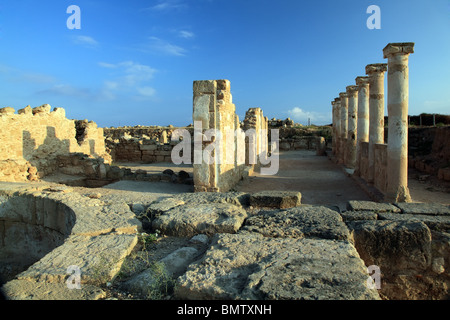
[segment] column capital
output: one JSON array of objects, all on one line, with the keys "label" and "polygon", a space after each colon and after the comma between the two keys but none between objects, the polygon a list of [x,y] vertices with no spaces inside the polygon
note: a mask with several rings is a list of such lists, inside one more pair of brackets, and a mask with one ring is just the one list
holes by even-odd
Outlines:
[{"label": "column capital", "polygon": [[387,70],[387,64],[385,63],[378,63],[374,64],[370,64],[365,67],[366,74],[370,75],[370,74],[386,72]]},{"label": "column capital", "polygon": [[358,76],[355,80],[355,82],[357,86],[361,86],[368,85],[369,83],[369,77],[367,76]]},{"label": "column capital", "polygon": [[348,98],[348,96],[347,92],[340,92],[339,94],[339,98]]},{"label": "column capital", "polygon": [[335,103],[339,103],[340,105],[341,99],[340,101],[340,97],[338,97],[334,99]]},{"label": "column capital", "polygon": [[407,42],[405,43],[389,43],[383,50],[383,52],[384,58],[388,58],[390,56],[397,54],[409,54],[414,53],[414,45],[416,45],[412,42]]},{"label": "column capital", "polygon": [[358,90],[358,87],[355,85],[349,85],[351,86],[347,86],[346,89],[347,94],[354,92]]}]

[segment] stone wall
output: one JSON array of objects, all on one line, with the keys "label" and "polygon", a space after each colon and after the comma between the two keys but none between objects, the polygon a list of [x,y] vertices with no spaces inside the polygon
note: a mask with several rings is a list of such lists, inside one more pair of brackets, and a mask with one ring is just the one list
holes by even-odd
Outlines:
[{"label": "stone wall", "polygon": [[279,128],[280,147],[280,151],[307,150],[314,150],[318,151],[318,154],[324,154],[326,145],[327,144],[331,143],[331,132],[332,128],[327,126],[322,127],[313,128],[295,127],[283,127]]},{"label": "stone wall", "polygon": [[446,181],[450,181],[450,148],[448,147],[450,144],[450,126],[443,126],[445,127],[409,128],[409,166],[423,173],[437,176],[440,179]]},{"label": "stone wall", "polygon": [[175,130],[180,129],[187,130],[191,135],[191,141],[193,141],[193,130],[192,126],[184,127],[161,127],[157,126],[151,127],[137,126],[135,127],[107,128],[104,129],[106,149],[111,156],[114,162],[158,163],[165,162],[171,162],[171,154],[172,150],[179,142],[178,140],[172,141],[172,135]]},{"label": "stone wall", "polygon": [[64,108],[55,108],[52,112],[49,104],[34,108],[29,106],[16,112],[13,108],[6,108],[0,109],[0,181],[23,181],[39,179],[58,170],[57,157],[73,153],[82,153],[94,158],[104,158],[107,163],[110,158],[106,152],[103,134],[103,129],[97,127],[96,123],[85,120],[81,121],[70,120],[66,118]]}]

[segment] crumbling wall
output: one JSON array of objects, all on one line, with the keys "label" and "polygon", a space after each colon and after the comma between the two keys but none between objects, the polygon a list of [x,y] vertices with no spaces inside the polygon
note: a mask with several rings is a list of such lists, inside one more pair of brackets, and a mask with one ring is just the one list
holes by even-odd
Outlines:
[{"label": "crumbling wall", "polygon": [[230,90],[230,82],[227,80],[208,80],[204,81],[194,81],[193,90],[194,95],[193,108],[194,132],[194,184],[196,192],[225,192],[229,190],[242,178],[246,171],[245,158],[238,159],[238,149],[242,152],[245,147],[242,143],[240,132],[240,124],[239,119],[235,112],[236,108],[232,102],[232,98]]},{"label": "crumbling wall", "polygon": [[[313,128],[297,127],[283,127],[279,128],[280,148],[281,151],[304,150],[309,150],[324,151],[324,143],[326,144],[331,142],[331,132],[332,128],[327,126],[322,127]],[[270,131],[269,133],[269,139],[270,137]]]},{"label": "crumbling wall", "polygon": [[429,127],[409,128],[409,158],[408,162],[409,166],[423,173],[437,176],[440,179],[446,181],[450,181],[450,126],[446,126],[442,127]]},{"label": "crumbling wall", "polygon": [[171,126],[167,127],[153,126],[134,126],[136,127],[104,128],[106,149],[114,162],[160,163],[172,161],[171,157],[172,149],[179,144],[178,140],[172,141],[172,135],[175,130],[180,129],[188,131],[191,136],[191,141],[193,141],[193,130],[192,126],[184,127],[177,127]]},{"label": "crumbling wall", "polygon": [[74,153],[81,153],[96,158],[104,158],[107,163],[110,159],[105,150],[103,131],[94,122],[82,121],[82,125],[78,125],[78,135],[76,128],[76,121],[67,119],[65,115],[65,110],[61,108],[55,108],[52,112],[49,104],[34,108],[29,106],[16,112],[13,108],[6,108],[0,109],[0,181],[23,181],[39,179],[58,170],[58,156]]},{"label": "crumbling wall", "polygon": [[350,201],[347,206],[348,211],[342,213],[343,218],[350,230],[353,243],[367,267],[374,266],[379,268],[380,283],[379,292],[384,298],[394,300],[448,300],[450,283],[450,250],[449,222],[450,206],[433,203],[378,203],[367,201]]}]

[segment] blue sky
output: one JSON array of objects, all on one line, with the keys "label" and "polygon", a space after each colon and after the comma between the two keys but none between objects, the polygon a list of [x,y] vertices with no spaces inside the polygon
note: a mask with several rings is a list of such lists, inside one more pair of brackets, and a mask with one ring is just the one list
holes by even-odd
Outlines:
[{"label": "blue sky", "polygon": [[[33,107],[48,103],[53,107],[64,107],[68,118],[93,120],[100,126],[147,125],[189,125],[192,121],[192,84],[193,80],[229,79],[237,112],[242,120],[249,107],[262,107],[265,116],[284,119],[288,117],[306,125],[309,117],[316,124],[331,123],[331,101],[359,76],[364,76],[366,64],[386,62],[381,51],[390,42],[415,42],[415,53],[410,56],[410,114],[429,113],[450,113],[450,0],[372,0],[310,1],[288,0],[138,0],[121,1],[93,0],[62,1],[0,0],[0,107],[10,106],[19,109],[29,105]],[[69,5],[77,5],[81,10],[81,30],[68,30],[66,22],[71,15],[66,12]],[[381,29],[368,30],[366,23],[371,14],[365,13],[370,4],[381,8]]]}]

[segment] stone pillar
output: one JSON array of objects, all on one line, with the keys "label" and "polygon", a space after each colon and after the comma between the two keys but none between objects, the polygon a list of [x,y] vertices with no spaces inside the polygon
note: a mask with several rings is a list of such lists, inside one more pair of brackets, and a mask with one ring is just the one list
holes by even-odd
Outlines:
[{"label": "stone pillar", "polygon": [[340,148],[339,163],[345,164],[346,162],[346,143],[347,139],[348,121],[348,97],[346,92],[341,92],[339,94],[341,102],[340,116],[341,120],[340,141]]},{"label": "stone pillar", "polygon": [[358,86],[347,86],[346,89],[348,97],[348,121],[347,144],[347,159],[346,166],[349,168],[355,168],[356,160],[356,153],[357,131],[357,121],[358,99]]},{"label": "stone pillar", "polygon": [[355,175],[360,177],[360,164],[361,152],[360,150],[361,142],[369,142],[369,81],[368,77],[356,77],[355,82],[358,87],[358,96],[357,129],[357,135],[356,156]]},{"label": "stone pillar", "polygon": [[393,202],[411,202],[408,186],[408,109],[409,87],[409,75],[408,64],[409,54],[414,53],[414,43],[389,43],[383,50],[384,58],[388,58],[388,135],[387,158],[387,184],[386,201]]},{"label": "stone pillar", "polygon": [[341,128],[341,105],[340,98],[335,98],[334,102],[335,104],[335,121],[336,119],[335,125],[336,123],[335,134],[336,146],[335,157],[337,158],[339,154],[340,150],[340,146]]},{"label": "stone pillar", "polygon": [[369,97],[369,136],[368,169],[368,175],[367,180],[369,183],[373,183],[374,179],[375,160],[374,153],[375,144],[383,144],[384,142],[384,74],[387,70],[387,64],[371,64],[366,66],[366,73],[369,77],[369,88],[370,92]]},{"label": "stone pillar", "polygon": [[336,104],[334,100],[331,102],[332,106],[332,154],[335,155],[336,153],[336,135],[337,137],[336,130],[336,123],[337,121],[336,116],[337,118],[336,111]]}]

